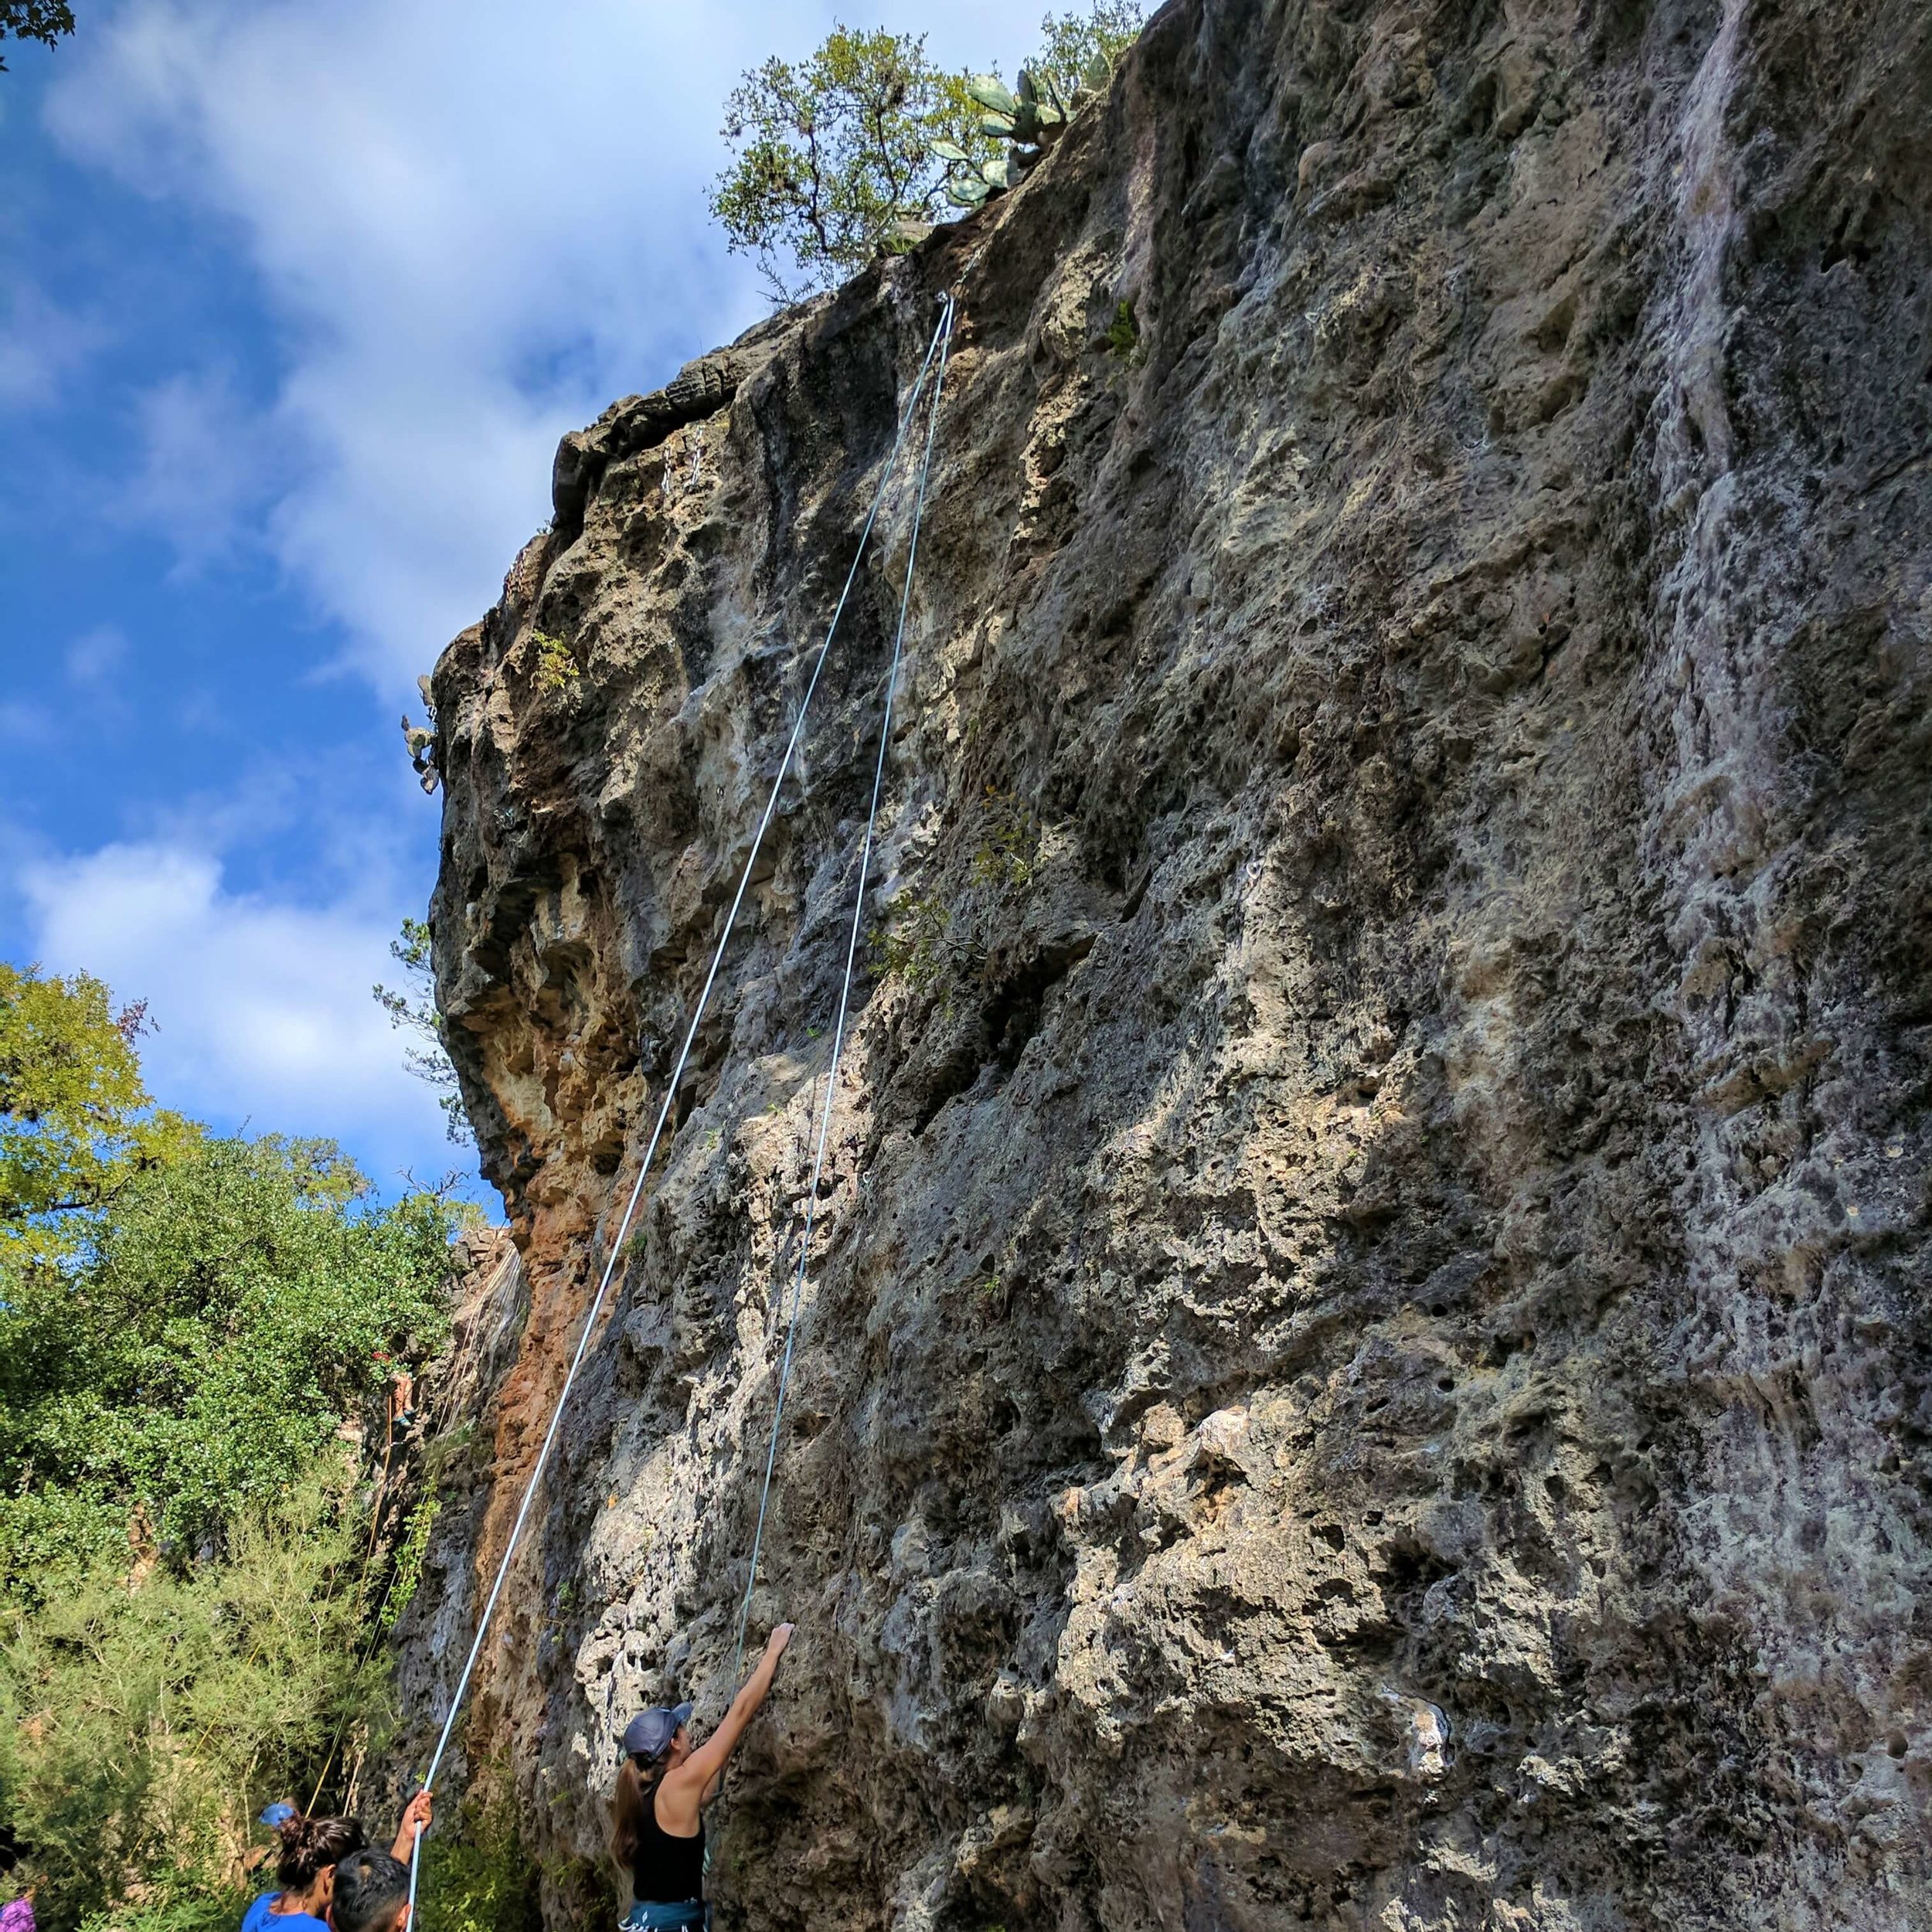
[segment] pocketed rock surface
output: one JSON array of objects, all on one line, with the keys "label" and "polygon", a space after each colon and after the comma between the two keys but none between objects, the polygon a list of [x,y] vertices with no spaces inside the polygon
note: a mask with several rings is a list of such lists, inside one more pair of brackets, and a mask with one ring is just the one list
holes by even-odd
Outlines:
[{"label": "pocketed rock surface", "polygon": [[[566,442],[554,526],[436,671],[445,843],[434,917],[441,996],[488,1170],[509,1203],[529,1310],[496,1386],[492,1486],[450,1565],[487,1577],[651,1128],[944,287],[960,298],[837,1097],[758,1581],[751,1641],[781,1614],[800,1634],[714,1818],[713,1883],[725,1923],[843,1927],[1903,1930],[1928,1923],[1928,1053],[1932,1050],[1932,27],[1917,1],[1267,5],[1173,0],[1024,186]],[[515,1573],[464,1752],[511,1777],[559,1925],[571,1859],[597,1856],[626,1719],[675,1689],[715,1719],[728,1690],[913,505],[901,466],[807,723],[589,1366]],[[412,1684],[447,1688],[474,1602],[425,1603],[407,1626]]]}]

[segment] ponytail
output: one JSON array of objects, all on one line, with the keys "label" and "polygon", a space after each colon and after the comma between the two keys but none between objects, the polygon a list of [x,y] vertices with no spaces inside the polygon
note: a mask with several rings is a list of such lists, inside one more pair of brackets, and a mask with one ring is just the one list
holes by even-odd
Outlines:
[{"label": "ponytail", "polygon": [[277,1879],[284,1891],[306,1892],[319,1875],[349,1853],[366,1848],[367,1841],[359,1820],[340,1817],[310,1818],[297,1815],[283,1821],[276,1828],[282,1842],[277,1868]]},{"label": "ponytail", "polygon": [[646,1761],[627,1755],[619,1770],[614,1801],[613,1856],[626,1872],[633,1869],[657,1785],[660,1782],[666,1767],[663,1757]]}]

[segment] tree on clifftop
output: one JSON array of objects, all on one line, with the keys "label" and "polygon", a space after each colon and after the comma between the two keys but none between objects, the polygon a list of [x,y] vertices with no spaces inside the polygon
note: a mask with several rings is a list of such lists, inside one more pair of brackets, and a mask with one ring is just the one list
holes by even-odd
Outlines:
[{"label": "tree on clifftop", "polygon": [[931,219],[946,168],[929,151],[936,139],[993,148],[976,130],[979,111],[966,94],[966,76],[944,73],[925,58],[924,37],[838,27],[806,63],[796,66],[774,56],[747,74],[728,100],[723,134],[736,158],[713,187],[711,210],[726,230],[732,252],[753,255],[770,293],[785,302],[832,286],[896,243],[905,224]]},{"label": "tree on clifftop", "polygon": [[[879,255],[906,247],[922,225],[952,211],[942,194],[949,169],[935,143],[975,162],[992,160],[1004,143],[981,125],[985,111],[968,94],[969,74],[946,73],[926,58],[924,36],[853,30],[840,25],[804,64],[773,58],[746,74],[727,100],[723,134],[734,158],[714,184],[709,202],[734,251],[755,257],[769,292],[784,302],[833,286]],[[1138,34],[1143,16],[1140,0],[1093,0],[1088,9],[1043,19],[1042,48],[1030,65],[1069,99],[1094,56],[1111,60]]]},{"label": "tree on clifftop", "polygon": [[[64,0],[0,0],[0,42],[8,39],[33,39],[52,47],[60,37],[73,33],[75,26],[73,14]],[[0,72],[7,70],[5,59],[0,56]]]},{"label": "tree on clifftop", "polygon": [[1063,99],[1072,98],[1091,61],[1097,56],[1109,63],[1138,37],[1145,16],[1140,0],[1094,0],[1088,12],[1046,16],[1042,23],[1042,45],[1027,67],[1037,80],[1049,80]]}]

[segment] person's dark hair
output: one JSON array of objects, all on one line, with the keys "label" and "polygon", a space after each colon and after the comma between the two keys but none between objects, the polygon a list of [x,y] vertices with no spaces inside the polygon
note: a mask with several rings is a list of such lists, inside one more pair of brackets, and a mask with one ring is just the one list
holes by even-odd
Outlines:
[{"label": "person's dark hair", "polygon": [[409,1867],[389,1853],[369,1848],[346,1855],[338,1862],[329,1919],[335,1932],[386,1932],[409,1898]]},{"label": "person's dark hair", "polygon": [[309,1818],[297,1815],[276,1827],[281,1842],[276,1877],[284,1890],[307,1890],[320,1872],[367,1844],[366,1836],[359,1819],[339,1817]]},{"label": "person's dark hair", "polygon": [[669,1745],[654,1760],[627,1755],[619,1770],[614,1803],[613,1856],[627,1872],[633,1869],[654,1792],[668,1765]]}]

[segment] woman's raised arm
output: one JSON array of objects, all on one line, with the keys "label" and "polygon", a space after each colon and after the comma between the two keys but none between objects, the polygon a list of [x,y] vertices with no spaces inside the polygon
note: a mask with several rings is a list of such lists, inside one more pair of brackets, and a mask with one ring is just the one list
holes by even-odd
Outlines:
[{"label": "woman's raised arm", "polygon": [[730,1709],[711,1736],[679,1765],[666,1772],[658,1789],[669,1824],[694,1825],[699,1809],[723,1773],[743,1732],[768,1695],[779,1661],[789,1642],[794,1627],[787,1622],[774,1628],[756,1668],[734,1698]]}]

